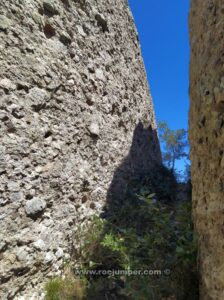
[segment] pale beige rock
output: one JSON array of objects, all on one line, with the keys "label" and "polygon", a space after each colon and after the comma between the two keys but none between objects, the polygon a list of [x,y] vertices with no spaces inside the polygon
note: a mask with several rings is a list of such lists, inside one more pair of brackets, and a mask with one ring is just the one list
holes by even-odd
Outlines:
[{"label": "pale beige rock", "polygon": [[[191,150],[192,168],[193,200],[193,212],[195,225],[199,236],[199,252],[200,288],[200,300],[220,300],[224,299],[224,236],[223,232],[224,216],[224,160],[223,156],[224,150],[224,93],[223,89],[224,43],[224,13],[223,0],[192,0],[191,4],[189,24],[190,28],[191,52],[190,81],[190,89],[191,105],[189,118]],[[205,102],[202,100],[209,97],[209,101]]]},{"label": "pale beige rock", "polygon": [[158,144],[152,99],[149,92],[136,31],[126,0],[1,0],[0,11],[0,183],[0,221],[1,235],[5,238],[0,241],[0,266],[0,299],[5,299],[43,300],[43,285],[50,275],[60,274],[64,259],[68,260],[71,256],[72,232],[82,224],[89,221],[93,214],[101,212],[110,191],[110,197],[122,197],[127,179],[151,171],[154,165],[161,162],[160,150]]}]

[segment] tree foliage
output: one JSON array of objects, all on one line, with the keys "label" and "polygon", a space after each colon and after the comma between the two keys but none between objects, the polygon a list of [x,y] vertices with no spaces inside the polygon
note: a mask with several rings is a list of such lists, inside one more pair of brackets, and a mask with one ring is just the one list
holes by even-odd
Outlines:
[{"label": "tree foliage", "polygon": [[162,146],[163,152],[162,150],[163,160],[164,164],[173,172],[175,171],[175,165],[176,161],[185,157],[188,157],[187,149],[188,147],[187,132],[185,129],[181,129],[173,130],[169,128],[166,122],[159,122],[158,126],[159,132],[160,141],[162,142]]}]

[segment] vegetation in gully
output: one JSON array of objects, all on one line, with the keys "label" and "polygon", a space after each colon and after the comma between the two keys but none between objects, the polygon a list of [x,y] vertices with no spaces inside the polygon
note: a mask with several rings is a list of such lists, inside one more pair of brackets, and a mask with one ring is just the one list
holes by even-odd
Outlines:
[{"label": "vegetation in gully", "polygon": [[[74,242],[83,245],[73,253],[74,261],[78,258],[78,264],[71,261],[66,264],[64,279],[54,278],[46,285],[46,300],[70,300],[75,299],[79,300],[90,299],[150,300],[169,299],[191,300],[198,299],[198,281],[196,256],[197,252],[197,239],[194,233],[191,216],[191,200],[188,196],[180,201],[176,201],[178,187],[172,170],[162,167],[153,174],[140,182],[136,180],[129,183],[128,194],[119,205],[114,205],[112,211],[105,207],[105,213],[100,217],[94,217],[86,230],[78,230],[74,235]],[[143,272],[139,275],[129,274],[137,270]],[[75,271],[77,267],[82,271],[78,277]],[[151,270],[150,275],[144,275],[144,270]],[[152,270],[160,270],[160,273],[156,272]],[[123,273],[119,274],[122,269]]]}]

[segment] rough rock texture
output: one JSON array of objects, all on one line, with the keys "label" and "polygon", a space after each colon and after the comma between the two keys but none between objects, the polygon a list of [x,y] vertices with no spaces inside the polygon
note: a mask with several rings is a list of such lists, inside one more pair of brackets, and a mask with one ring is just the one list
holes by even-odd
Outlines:
[{"label": "rough rock texture", "polygon": [[224,236],[223,231],[224,227],[224,4],[223,0],[191,0],[190,21],[191,56],[190,79],[190,94],[191,98],[190,119],[190,134],[192,166],[193,198],[193,211],[196,228],[199,234],[199,264],[201,276],[201,299],[218,300],[224,299]]},{"label": "rough rock texture", "polygon": [[[40,286],[47,277],[59,273],[64,259],[69,259],[70,243],[73,229],[87,220],[92,214],[100,212],[106,199],[109,187],[113,181],[113,196],[116,197],[116,191],[122,193],[118,179],[113,177],[117,168],[122,165],[118,172],[124,188],[124,181],[137,173],[149,172],[153,165],[161,162],[160,150],[157,139],[152,102],[149,93],[138,41],[132,18],[126,0],[1,0],[0,12],[0,134],[1,138],[0,151],[0,294],[0,299],[42,299]],[[125,165],[121,162],[127,157]],[[132,140],[134,133],[134,144]]]}]

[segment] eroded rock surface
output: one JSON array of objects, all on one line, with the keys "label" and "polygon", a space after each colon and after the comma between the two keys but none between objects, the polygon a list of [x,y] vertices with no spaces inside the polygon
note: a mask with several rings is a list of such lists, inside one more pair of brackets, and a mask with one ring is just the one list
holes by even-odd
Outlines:
[{"label": "eroded rock surface", "polygon": [[[142,165],[149,171],[154,164],[161,161],[160,152],[156,136],[153,107],[148,88],[137,36],[126,0],[1,0],[0,12],[0,133],[1,137],[0,152],[0,258],[1,299],[42,299],[42,284],[50,275],[59,273],[64,259],[69,261],[72,230],[87,220],[92,214],[101,212],[106,195],[116,169],[127,155],[132,144],[133,133],[135,132],[135,142],[132,148],[132,157],[120,172],[129,176],[137,170],[141,173]],[[145,138],[150,147],[140,152],[136,150]],[[147,129],[155,133],[148,136]],[[136,164],[131,165],[137,156]]]},{"label": "eroded rock surface", "polygon": [[224,208],[224,4],[223,0],[191,0],[190,23],[191,55],[190,82],[191,107],[190,110],[190,134],[192,166],[193,200],[193,210],[196,227],[199,234],[199,263],[201,284],[200,293],[203,300],[212,300],[224,299],[224,237],[223,233],[224,215],[223,216]]}]

